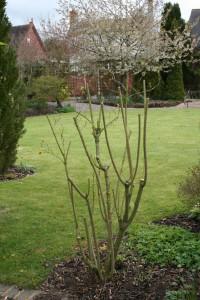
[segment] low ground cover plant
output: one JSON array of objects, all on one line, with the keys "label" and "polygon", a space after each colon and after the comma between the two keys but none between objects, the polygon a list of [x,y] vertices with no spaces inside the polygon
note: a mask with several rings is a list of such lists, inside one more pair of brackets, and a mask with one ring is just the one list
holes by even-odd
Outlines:
[{"label": "low ground cover plant", "polygon": [[57,112],[60,113],[66,113],[75,112],[75,109],[72,105],[68,104],[64,106],[56,109]]},{"label": "low ground cover plant", "polygon": [[195,271],[200,270],[200,242],[199,235],[180,228],[170,227],[147,226],[143,228],[139,227],[134,236],[127,241],[125,245],[130,249],[134,249],[135,245],[139,255],[143,257],[148,263],[157,264],[164,266],[170,265]]}]

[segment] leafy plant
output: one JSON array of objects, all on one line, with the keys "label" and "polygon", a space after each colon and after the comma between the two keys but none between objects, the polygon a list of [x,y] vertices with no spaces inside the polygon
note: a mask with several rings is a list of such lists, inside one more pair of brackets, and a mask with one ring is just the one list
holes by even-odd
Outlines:
[{"label": "leafy plant", "polygon": [[75,108],[69,104],[63,107],[59,108],[58,108],[55,110],[59,113],[66,113],[75,112]]},{"label": "leafy plant", "polygon": [[198,221],[200,221],[200,203],[197,203],[190,211],[189,217]]},{"label": "leafy plant", "polygon": [[194,288],[190,286],[185,286],[184,289],[183,289],[176,291],[167,291],[166,295],[164,300],[197,300],[197,296]]},{"label": "leafy plant", "polygon": [[200,241],[198,236],[183,229],[170,227],[170,228],[159,227],[152,226],[154,227],[139,228],[133,238],[126,242],[126,246],[130,249],[134,248],[136,243],[137,252],[149,263],[156,264],[162,265],[160,266],[173,265],[179,267],[185,267],[191,270],[200,270]]},{"label": "leafy plant", "polygon": [[65,100],[67,100],[70,94],[69,89],[66,84],[65,80],[60,78],[56,76],[52,76],[48,75],[49,76],[41,76],[37,78],[33,79],[31,86],[29,88],[29,94],[33,94],[34,98],[38,99],[40,101],[47,101],[45,102],[51,101],[55,101],[59,102]]},{"label": "leafy plant", "polygon": [[48,105],[47,101],[38,99],[31,99],[33,100],[29,100],[26,102],[27,108],[31,108],[37,111],[37,112],[41,112],[48,107]]},{"label": "leafy plant", "polygon": [[25,165],[22,163],[20,163],[19,167],[21,171],[28,173],[35,173],[36,169],[34,167]]}]

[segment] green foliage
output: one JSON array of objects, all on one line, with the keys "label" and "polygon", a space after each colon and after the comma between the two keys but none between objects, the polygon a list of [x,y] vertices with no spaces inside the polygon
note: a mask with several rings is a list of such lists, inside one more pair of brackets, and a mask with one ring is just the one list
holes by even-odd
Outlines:
[{"label": "green foliage", "polygon": [[198,221],[200,221],[200,203],[197,203],[190,211],[189,217]]},{"label": "green foliage", "polygon": [[179,195],[183,200],[186,203],[187,207],[191,209],[192,208],[200,202],[200,163],[197,165],[196,165],[189,169],[187,174],[183,181],[180,184],[178,190]]},{"label": "green foliage", "polygon": [[37,112],[41,112],[48,107],[48,105],[47,101],[46,101],[39,99],[30,99],[32,100],[28,100],[26,103],[27,108],[30,108],[36,110]]},{"label": "green foliage", "polygon": [[46,101],[58,101],[67,100],[70,94],[69,90],[64,79],[62,79],[56,76],[43,76],[33,79],[31,86],[29,88],[29,94],[33,94],[35,98],[39,100]]},{"label": "green foliage", "polygon": [[[183,73],[182,69],[182,65],[176,65],[167,73],[162,73],[161,76],[164,83],[162,87],[162,93],[161,91],[162,99],[163,100],[184,100],[185,93],[184,90]],[[178,3],[173,4],[169,2],[170,3],[166,3],[164,8],[163,15],[163,19],[162,28],[170,32],[170,36],[177,30],[181,32],[183,31],[185,27],[185,23],[183,19],[181,17],[181,13],[179,5]]]},{"label": "green foliage", "polygon": [[183,289],[176,291],[169,291],[167,292],[164,300],[197,300],[197,296],[194,288],[190,286],[185,286],[184,289]]},{"label": "green foliage", "polygon": [[[199,91],[200,89],[200,66],[199,62],[195,62],[197,63],[183,64],[183,74],[184,84],[187,91],[191,90],[195,91]],[[198,60],[200,59],[199,54],[194,56]]]},{"label": "green foliage", "polygon": [[181,11],[178,3],[173,4],[170,2],[169,2],[165,4],[164,10],[162,16],[163,14],[164,21],[162,24],[162,28],[163,28],[168,31],[174,31],[178,29],[180,32],[184,30],[185,25],[185,21],[181,18]]},{"label": "green foliage", "polygon": [[58,108],[55,110],[59,113],[66,113],[75,112],[75,108],[69,104],[63,107],[59,108]]},{"label": "green foliage", "polygon": [[200,270],[200,241],[198,235],[189,232],[180,228],[168,227],[169,228],[152,226],[153,227],[139,228],[136,234],[126,245],[130,248],[134,248],[135,244],[138,252],[148,263],[157,264],[162,265],[160,266],[173,265],[179,267],[185,267],[191,270]]},{"label": "green foliage", "polygon": [[21,162],[19,166],[20,170],[26,172],[26,173],[31,172],[33,172],[33,174],[36,170],[34,167],[26,165]]},{"label": "green foliage", "polygon": [[[4,174],[8,168],[14,164],[16,160],[18,140],[24,132],[23,128],[24,118],[25,103],[24,98],[24,90],[22,84],[18,80],[18,70],[16,64],[16,58],[15,54],[13,50],[9,45],[4,47],[0,47],[0,173]],[[11,26],[5,13],[6,1],[2,0],[0,6],[0,34],[2,43],[9,44],[9,35]]]},{"label": "green foliage", "polygon": [[160,100],[162,99],[162,95],[163,85],[164,85],[163,80],[159,73],[153,72],[148,72],[144,77],[140,74],[139,74],[134,77],[134,81],[133,85],[132,96],[133,102],[139,102],[143,103],[143,97],[142,93],[143,87],[143,79],[145,79],[147,84],[147,96],[151,99],[156,100]]},{"label": "green foliage", "polygon": [[162,96],[163,100],[184,100],[185,94],[184,88],[183,77],[182,67],[181,65],[177,65],[164,77],[166,77],[165,82],[164,89],[162,93],[163,94]]}]

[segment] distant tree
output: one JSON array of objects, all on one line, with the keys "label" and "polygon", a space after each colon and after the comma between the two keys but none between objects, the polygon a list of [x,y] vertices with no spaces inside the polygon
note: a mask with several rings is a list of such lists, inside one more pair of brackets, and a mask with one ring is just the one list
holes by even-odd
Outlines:
[{"label": "distant tree", "polygon": [[164,87],[163,86],[162,95],[162,99],[165,100],[183,100],[185,94],[184,89],[183,76],[182,67],[179,63],[179,65],[177,65],[168,73],[167,74]]},{"label": "distant tree", "polygon": [[62,107],[61,101],[66,100],[69,96],[69,90],[64,79],[62,79],[56,76],[52,76],[48,75],[50,76],[42,76],[37,78],[33,80],[30,89],[31,92],[37,100],[46,102],[49,101],[56,101],[58,106],[58,107]]},{"label": "distant tree", "polygon": [[0,0],[0,31],[1,43],[6,44],[4,47],[0,47],[0,174],[5,174],[8,168],[12,166],[16,162],[17,149],[18,141],[24,131],[23,127],[24,121],[24,110],[25,108],[23,94],[23,88],[18,79],[18,70],[16,64],[16,58],[14,50],[9,46],[9,40],[11,25],[5,12],[6,4],[6,0]]},{"label": "distant tree", "polygon": [[[164,100],[183,100],[185,95],[183,77],[182,64],[178,64],[171,69],[169,73],[162,73],[161,76],[164,82],[164,84],[162,88],[161,97]],[[175,35],[177,31],[179,32],[183,32],[185,28],[185,22],[181,17],[181,11],[178,3],[173,4],[169,2],[170,3],[166,3],[164,9],[163,14],[163,18],[164,22],[162,22],[161,27],[171,35]]]},{"label": "distant tree", "polygon": [[165,19],[166,20],[162,23],[162,27],[167,31],[174,31],[178,29],[179,33],[183,31],[185,27],[185,23],[184,19],[181,18],[181,11],[178,3],[172,4],[171,2],[167,2],[169,3],[166,3],[164,9],[163,14],[162,14]]}]

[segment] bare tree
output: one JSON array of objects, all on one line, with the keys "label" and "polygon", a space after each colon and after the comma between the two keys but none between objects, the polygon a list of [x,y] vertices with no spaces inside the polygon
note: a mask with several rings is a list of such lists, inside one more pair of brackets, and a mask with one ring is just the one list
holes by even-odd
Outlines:
[{"label": "bare tree", "polygon": [[[126,231],[135,218],[147,180],[147,163],[146,140],[147,115],[148,100],[144,92],[145,106],[143,120],[143,128],[141,122],[141,115],[138,116],[138,139],[136,155],[136,159],[133,161],[130,137],[131,137],[131,132],[128,127],[127,108],[123,106],[122,94],[119,90],[121,102],[119,114],[120,113],[123,126],[123,135],[125,138],[125,146],[120,165],[114,156],[108,129],[119,116],[117,115],[114,119],[109,122],[106,119],[103,102],[98,116],[96,120],[91,105],[91,101],[88,88],[87,88],[90,111],[89,117],[79,114],[73,119],[82,145],[93,175],[92,178],[88,178],[88,182],[87,191],[83,191],[72,177],[69,165],[69,145],[66,149],[65,139],[62,133],[59,137],[52,122],[48,117],[49,123],[57,145],[61,155],[61,160],[64,166],[68,185],[69,195],[73,210],[73,214],[76,232],[76,239],[85,262],[98,276],[102,280],[107,278],[111,278],[115,270],[115,265],[120,246]],[[101,252],[94,214],[97,209],[99,213],[106,233],[106,248],[105,257],[101,257]],[[90,123],[95,149],[94,155],[90,152],[79,121],[80,117],[84,118]],[[85,251],[81,237],[81,230],[77,199],[76,193],[80,196],[86,207],[87,213],[83,218],[83,222],[85,230],[85,238],[87,242],[87,253]],[[102,150],[103,143],[101,137],[104,132],[106,146],[109,156],[110,163],[102,160],[103,155]],[[143,156],[142,178],[138,178],[140,156]],[[128,167],[128,176],[126,171]]]},{"label": "bare tree", "polygon": [[[73,212],[77,241],[86,264],[97,273],[100,279],[110,278],[115,270],[115,265],[120,246],[126,231],[135,219],[147,181],[147,154],[146,137],[148,100],[146,94],[146,86],[144,80],[144,104],[143,127],[140,114],[138,118],[138,137],[136,149],[136,157],[133,161],[133,150],[131,146],[131,133],[129,126],[127,108],[127,99],[123,102],[121,85],[119,86],[120,106],[119,112],[121,117],[125,147],[120,166],[118,162],[120,158],[115,158],[109,134],[109,126],[114,124],[115,118],[108,123],[102,99],[100,112],[96,120],[92,110],[90,93],[86,81],[85,86],[89,102],[90,116],[79,114],[73,119],[87,159],[93,174],[93,178],[88,179],[87,190],[83,191],[72,177],[68,159],[69,153],[69,146],[66,150],[63,134],[59,137],[50,119],[48,119],[56,142],[61,154],[61,159],[64,165]],[[150,71],[165,70],[171,66],[186,59],[192,50],[189,32],[186,30],[182,33],[170,34],[160,30],[162,5],[157,1],[133,0],[73,0],[72,6],[65,0],[60,0],[60,8],[61,18],[60,27],[54,27],[54,33],[58,30],[63,37],[67,26],[69,41],[72,48],[77,49],[74,53],[78,62],[83,66],[91,67],[95,65],[97,69],[108,71],[115,76],[115,74],[122,77],[121,84],[128,94],[125,80],[131,70],[134,74]],[[101,257],[101,253],[95,220],[94,210],[97,205],[106,233],[106,255]],[[84,218],[85,237],[87,242],[87,253],[81,240],[80,225],[80,220],[78,216],[78,205],[76,199],[76,193],[81,197],[87,209],[87,214]],[[86,118],[90,125],[96,152],[91,155],[79,121],[80,117]],[[65,22],[66,10],[72,9],[77,12],[69,28],[69,23]],[[105,144],[109,157],[108,163],[103,160],[103,143]],[[104,134],[105,142],[100,137]]]}]

